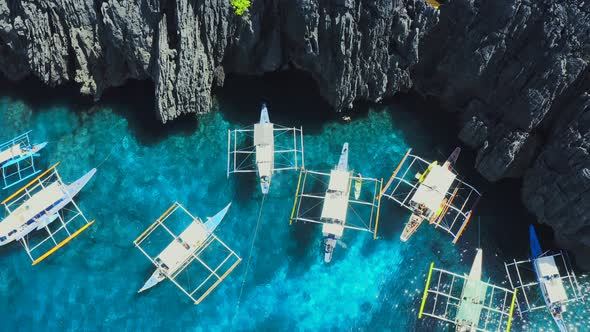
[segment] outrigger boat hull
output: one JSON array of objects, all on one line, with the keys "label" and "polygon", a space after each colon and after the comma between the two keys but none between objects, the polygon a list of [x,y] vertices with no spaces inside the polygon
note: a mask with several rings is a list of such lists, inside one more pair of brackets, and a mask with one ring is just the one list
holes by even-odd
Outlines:
[{"label": "outrigger boat hull", "polygon": [[549,298],[548,287],[554,287],[546,284],[539,267],[537,263],[539,259],[547,259],[544,258],[542,249],[533,225],[529,225],[529,233],[531,253],[533,262],[533,266],[544,300],[549,311],[560,332],[567,332],[568,330],[562,315],[566,310],[565,306],[558,301],[552,302]]},{"label": "outrigger boat hull", "polygon": [[[324,200],[324,205],[322,209],[322,217],[334,221],[331,223],[324,223],[322,227],[322,233],[324,237],[324,259],[325,263],[331,262],[332,256],[338,239],[342,237],[344,229],[344,225],[346,220],[346,214],[335,215],[333,211],[335,207],[334,204],[342,204],[344,202],[343,206],[339,205],[339,209],[344,209],[344,212],[348,207],[348,200],[350,193],[350,173],[348,173],[348,143],[344,143],[338,163],[335,168],[331,173],[327,191]],[[337,184],[338,180],[332,180],[332,175],[336,179],[340,179],[340,185]],[[343,191],[338,187],[345,187]],[[342,174],[346,175],[343,181]],[[341,185],[344,181],[344,186]],[[344,197],[344,201],[341,198]]]},{"label": "outrigger boat hull", "polygon": [[159,267],[144,284],[141,289],[139,289],[137,293],[140,293],[153,287],[165,279],[166,277],[164,273],[160,271]]},{"label": "outrigger boat hull", "polygon": [[[213,216],[207,218],[207,221],[203,223],[207,237],[214,232],[214,231],[223,219],[227,213],[232,203],[230,202],[227,206]],[[149,289],[155,286],[166,278],[167,276],[159,265],[156,270],[152,274],[149,279],[145,282],[141,289],[139,289],[137,293],[140,293]],[[193,253],[190,251],[189,256]],[[171,274],[175,271],[170,271]]]},{"label": "outrigger boat hull", "polygon": [[[266,158],[264,161],[260,163],[257,160],[257,175],[259,176],[261,191],[264,195],[268,194],[270,186],[274,164],[273,162],[269,162]],[[258,122],[261,124],[270,124],[270,120],[267,108],[265,103],[263,103],[261,109],[260,121]],[[270,148],[268,146],[264,147],[260,147],[261,150],[259,151],[257,146],[257,159],[259,154],[265,153],[270,154],[274,154],[274,147]],[[266,149],[271,149],[271,151],[265,150]]]},{"label": "outrigger boat hull", "polygon": [[19,162],[32,156],[36,156],[35,157],[39,156],[39,151],[43,149],[48,144],[47,142],[43,142],[43,143],[33,145],[32,148],[26,151],[23,151],[24,153],[7,160],[3,161],[0,161],[0,165],[4,168],[19,163]]},{"label": "outrigger boat hull", "polygon": [[[14,241],[19,240],[31,232],[45,227],[58,218],[58,212],[71,202],[73,199],[92,178],[96,174],[96,169],[93,169],[79,179],[64,188],[62,187],[61,189],[63,196],[57,199],[33,218],[22,221],[19,228],[15,232],[9,229],[9,233],[4,240],[0,241],[0,246],[5,245]],[[12,214],[11,214],[3,220],[10,218]],[[0,238],[5,237],[0,234]]]}]

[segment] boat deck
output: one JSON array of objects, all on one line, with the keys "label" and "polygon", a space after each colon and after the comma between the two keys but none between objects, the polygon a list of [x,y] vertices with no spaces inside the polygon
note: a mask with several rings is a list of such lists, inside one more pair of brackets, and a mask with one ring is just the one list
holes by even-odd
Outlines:
[{"label": "boat deck", "polygon": [[0,152],[0,164],[2,164],[14,158],[21,156],[21,155],[25,152],[21,149],[20,144],[16,144],[5,150],[1,151]]},{"label": "boat deck", "polygon": [[183,265],[183,264],[195,251],[200,248],[209,235],[203,223],[199,221],[194,221],[174,240],[157,256],[156,261],[158,259],[168,267],[167,273],[172,274]]},{"label": "boat deck", "polygon": [[430,171],[424,180],[419,186],[411,199],[412,202],[425,205],[429,210],[434,211],[439,209],[448,191],[456,177],[456,175],[447,168],[436,164]]},{"label": "boat deck", "polygon": [[323,206],[321,216],[322,219],[330,219],[339,221],[343,223],[345,222],[348,208],[351,182],[351,175],[349,171],[345,171],[336,169],[331,171],[329,183],[327,192],[326,192]]},{"label": "boat deck", "polygon": [[254,125],[254,142],[256,154],[256,160],[259,176],[270,176],[274,167],[274,128],[272,123],[258,123]]},{"label": "boat deck", "polygon": [[553,256],[547,256],[545,257],[541,257],[535,260],[534,263],[539,274],[539,281],[544,289],[545,289],[550,303],[554,303],[568,300],[568,297],[558,270],[555,260]]},{"label": "boat deck", "polygon": [[478,326],[481,314],[484,307],[484,303],[486,296],[487,288],[487,284],[478,279],[474,279],[468,278],[464,287],[462,300],[459,307],[456,318],[457,323],[461,325],[472,326]]},{"label": "boat deck", "polygon": [[17,228],[28,221],[36,215],[42,212],[56,202],[64,197],[64,192],[58,182],[54,182],[35,193],[22,204],[12,211],[0,224],[0,234],[3,234]]}]

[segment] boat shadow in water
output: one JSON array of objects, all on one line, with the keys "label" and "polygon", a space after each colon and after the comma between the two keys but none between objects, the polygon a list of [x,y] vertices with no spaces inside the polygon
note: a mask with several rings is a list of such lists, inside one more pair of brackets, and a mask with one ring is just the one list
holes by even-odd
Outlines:
[{"label": "boat shadow in water", "polygon": [[[123,86],[109,88],[105,90],[99,101],[94,101],[92,97],[81,95],[77,84],[70,83],[55,87],[48,87],[36,78],[30,78],[17,82],[8,81],[0,78],[0,90],[5,95],[22,101],[31,111],[40,113],[52,110],[56,108],[65,108],[77,114],[80,128],[84,127],[83,122],[87,115],[109,109],[126,119],[131,132],[143,145],[153,145],[172,135],[190,136],[197,130],[198,122],[197,116],[193,114],[184,115],[163,125],[158,118],[155,111],[154,83],[150,81],[127,80]],[[22,117],[26,117],[28,113],[23,113]]]}]

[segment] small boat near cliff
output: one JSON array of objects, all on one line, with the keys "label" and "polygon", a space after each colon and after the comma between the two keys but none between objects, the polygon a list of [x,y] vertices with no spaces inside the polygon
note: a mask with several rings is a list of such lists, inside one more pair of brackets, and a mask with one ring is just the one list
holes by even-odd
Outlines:
[{"label": "small boat near cliff", "polygon": [[228,130],[227,165],[227,177],[233,173],[257,173],[262,194],[268,194],[272,178],[275,171],[294,170],[304,167],[304,153],[302,128],[280,126],[271,122],[266,104],[262,103],[259,122],[248,128]]},{"label": "small boat near cliff", "polygon": [[516,291],[510,290],[503,287],[491,284],[482,280],[482,261],[483,253],[482,249],[478,249],[468,275],[462,275],[435,267],[432,262],[428,274],[418,317],[420,319],[426,316],[455,325],[455,331],[459,332],[494,331],[510,331],[516,298]]},{"label": "small boat near cliff", "polygon": [[[226,215],[231,205],[231,202],[213,216],[203,221],[198,217],[194,216],[180,204],[176,202],[134,241],[134,245],[154,264],[156,268],[148,279],[139,290],[138,294],[155,286],[163,280],[168,279],[173,283],[197,305],[214,290],[234,269],[241,261],[240,257],[214,234],[215,230]],[[208,272],[199,280],[196,275],[193,279],[198,287],[194,287],[195,283],[184,284],[178,277],[185,271],[193,271],[192,264],[194,263]],[[153,243],[162,243],[160,236],[169,236],[172,240],[161,250],[151,247]],[[212,252],[218,255],[224,253],[223,259],[219,259],[212,263],[207,262]],[[178,234],[171,230],[181,229],[183,230]],[[158,252],[154,257],[149,253]],[[157,237],[152,242],[151,237]]]},{"label": "small boat near cliff", "polygon": [[454,167],[460,153],[460,148],[456,148],[446,161],[441,165],[436,160],[431,162],[411,154],[411,149],[408,150],[381,191],[379,196],[384,196],[398,203],[409,210],[411,214],[403,229],[400,239],[405,243],[414,234],[425,219],[436,228],[440,228],[453,236],[453,243],[456,243],[466,227],[481,196],[475,188],[460,179]]},{"label": "small boat near cliff", "polygon": [[[519,312],[521,316],[525,313],[545,308],[550,314],[560,332],[568,332],[564,317],[567,311],[566,304],[571,302],[582,301],[584,298],[566,253],[562,251],[557,253],[543,252],[533,225],[529,226],[529,235],[531,256],[528,260],[505,263],[506,271],[511,285],[514,289],[518,289],[522,295],[518,303]],[[545,303],[535,302],[530,290],[538,287]],[[532,268],[536,277],[536,281],[525,280],[526,272]]]},{"label": "small boat near cliff", "polygon": [[[299,178],[290,220],[290,224],[299,221],[317,223],[322,225],[322,232],[324,248],[324,262],[329,263],[332,259],[335,246],[342,237],[345,229],[352,229],[370,232],[376,238],[379,214],[379,201],[377,196],[383,180],[364,178],[360,175],[354,176],[348,165],[349,149],[348,143],[344,143],[341,152],[338,163],[329,173],[302,169]],[[358,183],[364,183],[373,188],[373,192],[369,200],[360,200],[360,187],[356,187]],[[317,192],[318,188],[325,188],[325,192]],[[353,194],[351,188],[355,182],[355,193]],[[350,209],[355,213],[349,213]]]}]

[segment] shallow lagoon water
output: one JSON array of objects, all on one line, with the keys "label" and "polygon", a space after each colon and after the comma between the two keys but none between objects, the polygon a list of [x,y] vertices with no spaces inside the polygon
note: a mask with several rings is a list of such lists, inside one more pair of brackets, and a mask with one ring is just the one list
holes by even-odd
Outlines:
[{"label": "shallow lagoon water", "polygon": [[[457,168],[485,193],[474,220],[458,245],[452,246],[449,236],[424,226],[408,243],[401,243],[398,238],[408,214],[394,203],[383,200],[378,241],[368,234],[346,230],[343,240],[347,248],[337,247],[332,264],[323,264],[320,226],[314,225],[288,225],[298,172],[277,173],[264,204],[248,272],[246,268],[262,197],[253,173],[225,178],[227,130],[249,125],[258,119],[260,100],[267,100],[272,121],[284,125],[304,125],[306,168],[327,171],[337,162],[342,142],[350,142],[350,166],[368,177],[387,178],[408,147],[428,159],[444,159],[457,143],[440,124],[444,116],[427,118],[433,113],[406,99],[378,107],[365,107],[346,124],[313,97],[296,99],[294,92],[286,92],[265,82],[249,87],[233,82],[215,98],[214,112],[198,117],[186,117],[164,128],[150,120],[150,102],[132,102],[150,92],[143,90],[96,105],[68,100],[60,93],[39,99],[11,90],[0,91],[0,141],[31,129],[36,140],[50,141],[39,162],[46,167],[60,161],[59,172],[66,181],[73,181],[89,169],[98,166],[98,174],[77,198],[81,208],[96,224],[43,263],[33,267],[20,244],[0,247],[0,282],[2,331],[126,330],[241,331],[266,330],[308,330],[445,331],[451,328],[432,320],[416,320],[429,262],[451,271],[467,273],[479,242],[484,249],[484,275],[496,283],[506,284],[503,261],[528,256],[527,224],[532,220],[519,203],[515,182],[489,184],[472,171],[473,154],[465,151]],[[176,200],[197,216],[208,217],[233,200],[232,208],[215,233],[245,260],[200,306],[195,306],[168,281],[145,293],[135,294],[154,269],[131,242]],[[542,311],[528,316],[525,325],[517,318],[512,331],[555,331],[549,315]],[[572,305],[566,319],[579,331],[589,331],[590,311],[588,304]],[[590,278],[579,276],[585,293],[589,294]],[[548,231],[542,231],[549,246],[551,241]],[[238,299],[243,283],[243,293],[238,307]]]}]

